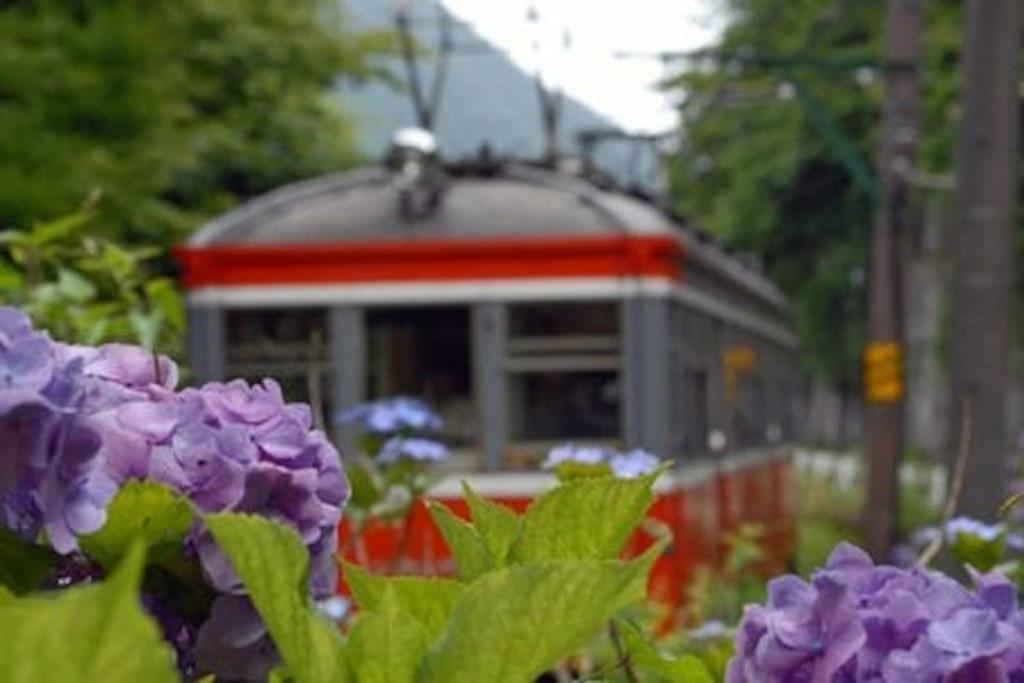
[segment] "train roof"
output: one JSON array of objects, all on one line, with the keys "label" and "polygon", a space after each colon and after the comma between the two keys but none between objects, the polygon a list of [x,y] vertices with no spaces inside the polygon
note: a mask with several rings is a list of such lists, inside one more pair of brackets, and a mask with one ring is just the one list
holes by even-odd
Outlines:
[{"label": "train roof", "polygon": [[401,209],[393,171],[383,166],[373,166],[289,184],[255,198],[206,224],[190,238],[185,249],[192,252],[221,247],[306,246],[375,243],[437,243],[514,238],[559,238],[562,243],[573,238],[666,237],[678,241],[686,253],[687,263],[700,266],[730,281],[772,306],[788,310],[788,301],[772,282],[747,260],[725,248],[717,239],[675,218],[651,199],[594,182],[582,176],[531,164],[509,162],[475,163],[445,164],[440,202],[430,211],[412,217]]}]

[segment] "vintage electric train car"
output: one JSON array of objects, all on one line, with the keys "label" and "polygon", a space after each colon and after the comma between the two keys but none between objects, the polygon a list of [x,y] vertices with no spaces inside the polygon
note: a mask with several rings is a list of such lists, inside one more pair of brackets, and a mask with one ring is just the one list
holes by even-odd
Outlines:
[{"label": "vintage electric train car", "polygon": [[[699,562],[713,560],[721,530],[754,519],[779,535],[773,546],[782,559],[789,544],[785,446],[793,437],[797,396],[796,347],[787,300],[757,269],[648,200],[596,184],[581,176],[529,164],[496,161],[488,155],[460,164],[441,164],[427,140],[397,145],[387,164],[289,185],[252,200],[200,229],[178,252],[188,304],[190,365],[198,381],[270,375],[280,379],[290,399],[310,401],[325,425],[349,448],[353,442],[336,419],[346,409],[369,399],[402,394],[419,396],[440,410],[455,455],[447,466],[475,480],[484,493],[520,506],[549,481],[536,467],[549,446],[570,441],[645,448],[680,465],[663,483],[656,513],[676,529],[677,550],[673,565],[660,571],[673,586]],[[423,530],[410,552],[445,553],[422,514]],[[376,552],[387,553],[390,541],[382,531]],[[455,490],[443,483],[436,494],[443,497]]]}]

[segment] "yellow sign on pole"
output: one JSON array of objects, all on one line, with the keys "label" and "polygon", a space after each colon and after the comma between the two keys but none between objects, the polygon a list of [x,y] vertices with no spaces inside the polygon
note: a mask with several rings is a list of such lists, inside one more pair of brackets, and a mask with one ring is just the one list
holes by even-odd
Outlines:
[{"label": "yellow sign on pole", "polygon": [[865,397],[868,402],[875,403],[890,403],[895,402],[902,398],[904,389],[903,382],[903,358],[902,347],[897,342],[870,342],[867,346],[864,353],[864,381]]},{"label": "yellow sign on pole", "polygon": [[725,368],[725,398],[729,404],[736,404],[739,394],[739,383],[743,375],[751,372],[755,369],[757,362],[755,350],[751,347],[737,344],[727,347],[723,353],[723,361]]}]

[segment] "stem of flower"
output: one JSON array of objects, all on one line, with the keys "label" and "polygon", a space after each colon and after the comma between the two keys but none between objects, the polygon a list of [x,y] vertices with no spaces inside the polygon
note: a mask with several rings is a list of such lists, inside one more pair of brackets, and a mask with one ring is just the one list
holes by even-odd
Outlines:
[{"label": "stem of flower", "polygon": [[618,658],[621,663],[626,678],[629,683],[638,683],[639,679],[632,667],[630,659],[622,644],[621,637],[618,627],[615,621],[611,620],[608,625],[608,633]]},{"label": "stem of flower", "polygon": [[965,397],[964,401],[960,434],[960,444],[945,505],[939,527],[939,532],[933,540],[925,549],[918,560],[918,566],[926,566],[932,562],[942,548],[946,533],[946,528],[955,511],[963,488],[970,445],[972,423],[971,418],[971,397]]}]

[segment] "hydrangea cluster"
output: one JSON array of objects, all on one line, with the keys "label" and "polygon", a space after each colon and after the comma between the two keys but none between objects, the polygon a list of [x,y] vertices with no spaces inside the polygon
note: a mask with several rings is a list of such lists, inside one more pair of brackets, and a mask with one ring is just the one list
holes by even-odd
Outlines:
[{"label": "hydrangea cluster", "polygon": [[934,683],[956,680],[987,682],[1024,680],[1024,613],[1018,608],[1016,586],[997,574],[982,575],[972,571],[975,589],[969,590],[944,574],[921,568],[904,569],[873,563],[866,553],[851,545],[842,543],[809,582],[792,575],[774,579],[769,585],[768,604],[748,606],[736,633],[736,654],[728,667],[728,683],[775,681]]},{"label": "hydrangea cluster", "polygon": [[426,437],[423,433],[438,432],[444,427],[441,418],[423,402],[417,399],[402,396],[363,404],[341,414],[342,423],[360,427],[367,434],[373,437],[367,447],[379,465],[393,465],[401,461],[427,463],[443,461],[449,454],[448,448],[439,441]]},{"label": "hydrangea cluster", "polygon": [[574,444],[566,444],[552,449],[542,464],[543,469],[555,469],[564,463],[574,463],[591,466],[607,466],[616,477],[627,479],[639,477],[653,472],[662,463],[658,457],[642,449],[636,449],[626,452],[619,452],[609,448],[593,446],[578,446]]},{"label": "hydrangea cluster", "polygon": [[357,425],[374,434],[384,435],[400,433],[442,430],[443,425],[440,417],[423,402],[414,398],[401,396],[362,404],[341,414],[341,421],[345,424]]},{"label": "hydrangea cluster", "polygon": [[425,438],[396,436],[390,438],[382,446],[378,455],[378,463],[391,464],[403,459],[421,462],[440,462],[448,457],[448,448],[440,442]]},{"label": "hydrangea cluster", "polygon": [[81,406],[89,398],[83,358],[66,354],[45,335],[33,330],[27,317],[16,309],[0,308],[0,522],[25,538],[34,538],[44,529],[53,547],[64,554],[77,548],[76,536],[99,530],[106,521],[106,507],[116,492],[116,485],[107,472],[101,454],[103,443],[97,425],[82,413]]},{"label": "hydrangea cluster", "polygon": [[[108,345],[97,348],[61,344],[34,330],[26,316],[14,309],[0,307],[0,523],[32,541],[44,530],[51,545],[63,555],[77,550],[77,539],[103,527],[107,506],[123,483],[138,479],[158,481],[183,494],[202,512],[238,511],[274,518],[298,531],[311,555],[310,592],[317,599],[332,595],[335,590],[337,529],[350,490],[338,454],[322,432],[313,429],[309,406],[285,403],[279,384],[269,379],[253,386],[241,381],[175,390],[179,374],[173,362],[134,346]],[[196,644],[200,660],[231,663],[230,649],[242,670],[215,670],[230,678],[246,678],[258,663],[266,660],[270,641],[229,562],[200,523],[191,532],[183,550],[198,557],[208,583],[218,592],[210,618],[199,630]]]},{"label": "hydrangea cluster", "polygon": [[978,552],[986,552],[988,562],[1004,560],[1007,549],[1019,553],[1024,551],[1024,536],[1002,523],[989,523],[962,516],[958,516],[948,521],[942,530],[933,526],[921,527],[912,532],[908,538],[893,548],[890,560],[896,565],[907,567],[913,565],[926,547],[938,540],[940,536],[953,549],[955,557],[961,562],[979,564],[982,558],[976,557]]}]

